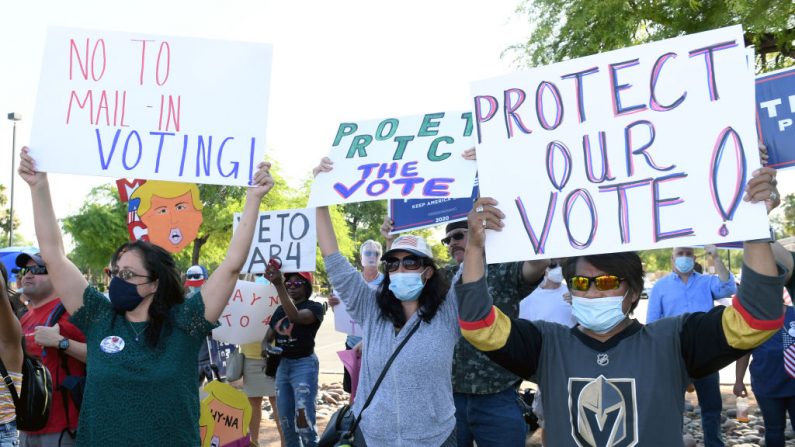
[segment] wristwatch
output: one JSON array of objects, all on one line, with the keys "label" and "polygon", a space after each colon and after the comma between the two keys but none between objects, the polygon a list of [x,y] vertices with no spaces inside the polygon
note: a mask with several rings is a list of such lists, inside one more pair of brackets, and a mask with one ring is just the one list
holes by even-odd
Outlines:
[{"label": "wristwatch", "polygon": [[64,351],[68,349],[70,345],[70,341],[68,338],[64,337],[63,339],[59,341],[58,346],[59,351]]}]

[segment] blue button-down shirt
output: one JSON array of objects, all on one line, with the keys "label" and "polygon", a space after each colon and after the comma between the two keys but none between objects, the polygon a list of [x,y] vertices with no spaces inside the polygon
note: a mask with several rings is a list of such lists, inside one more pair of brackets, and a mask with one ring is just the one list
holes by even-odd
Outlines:
[{"label": "blue button-down shirt", "polygon": [[661,318],[676,316],[686,313],[699,312],[706,312],[713,308],[713,300],[732,296],[736,291],[735,277],[730,272],[728,279],[724,282],[716,275],[703,275],[696,272],[691,273],[686,284],[682,281],[677,273],[673,272],[658,280],[652,289],[649,299],[646,323],[650,323]]}]

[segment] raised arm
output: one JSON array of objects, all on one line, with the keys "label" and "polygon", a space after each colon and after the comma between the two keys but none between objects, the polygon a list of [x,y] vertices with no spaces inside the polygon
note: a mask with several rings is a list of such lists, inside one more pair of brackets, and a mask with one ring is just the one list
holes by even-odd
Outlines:
[{"label": "raised arm", "polygon": [[[316,222],[318,243],[322,256],[325,257],[333,254],[339,252],[339,249],[329,210],[326,206],[316,208]],[[312,170],[315,177],[321,173],[329,173],[333,168],[333,163],[328,157],[324,157],[319,165]]]},{"label": "raised arm", "polygon": [[30,155],[28,147],[23,147],[20,156],[19,174],[30,187],[34,214],[34,224],[41,255],[46,264],[48,273],[54,287],[58,292],[65,308],[70,314],[74,314],[83,304],[83,295],[88,283],[79,270],[66,256],[60,231],[53,208],[48,181],[46,173],[36,171],[35,162]]},{"label": "raised arm", "polygon": [[289,296],[284,283],[284,277],[281,271],[269,262],[265,272],[265,276],[275,287],[282,307],[289,321],[297,324],[308,325],[314,323],[318,319],[311,310],[307,309],[298,310],[291,298]]},{"label": "raised arm", "polygon": [[0,276],[0,359],[9,371],[16,372],[21,372],[23,356],[21,343],[22,333],[20,324],[13,311],[10,301],[7,287],[5,270]]},{"label": "raised arm", "polygon": [[205,320],[212,322],[217,321],[227,303],[245,263],[251,244],[262,198],[270,191],[274,183],[269,171],[271,163],[264,162],[260,163],[252,181],[253,185],[248,188],[243,212],[237,228],[232,237],[226,257],[218,267],[210,276],[202,288],[202,295],[205,307]]}]

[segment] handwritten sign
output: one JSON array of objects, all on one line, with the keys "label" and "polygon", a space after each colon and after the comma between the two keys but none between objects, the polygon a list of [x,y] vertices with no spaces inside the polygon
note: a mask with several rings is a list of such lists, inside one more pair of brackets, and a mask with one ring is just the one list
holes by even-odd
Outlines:
[{"label": "handwritten sign", "polygon": [[354,336],[362,336],[362,328],[349,314],[346,309],[344,304],[340,304],[333,307],[335,331]]},{"label": "handwritten sign", "polygon": [[757,77],[756,82],[756,95],[757,107],[756,111],[757,125],[760,138],[767,148],[769,157],[768,162],[769,166],[779,168],[795,166],[795,102],[795,69],[791,68],[770,73]]},{"label": "handwritten sign", "polygon": [[335,164],[332,172],[319,174],[313,182],[309,202],[309,207],[387,199],[432,199],[466,197],[470,195],[476,168],[474,161],[464,160],[460,154],[473,146],[471,113],[439,112],[424,115],[357,122],[344,122],[339,125],[328,156]]},{"label": "handwritten sign", "polygon": [[219,320],[220,326],[213,330],[212,335],[214,339],[222,342],[236,344],[244,344],[263,340],[272,314],[280,304],[275,287],[271,284],[260,284],[239,280]]},{"label": "handwritten sign", "polygon": [[[283,272],[312,271],[316,269],[315,261],[316,249],[316,214],[314,209],[295,209],[266,212],[260,212],[254,234],[254,238],[244,268],[244,272],[264,273],[267,263],[272,257],[281,260]],[[233,226],[236,231],[241,214],[235,212]]]},{"label": "handwritten sign", "polygon": [[479,194],[476,177],[471,197],[455,199],[412,200],[390,200],[387,211],[393,222],[393,231],[389,234],[395,234],[458,221],[465,220]]},{"label": "handwritten sign", "polygon": [[192,183],[247,185],[264,153],[272,50],[271,45],[55,27],[48,32],[31,135],[32,154],[42,171],[116,177],[168,180]]},{"label": "handwritten sign", "polygon": [[504,231],[488,233],[486,250],[489,263],[734,241],[767,237],[768,225],[764,205],[742,202],[745,185],[754,170],[760,167],[754,123],[754,79],[747,65],[741,26],[735,26],[590,56],[474,83],[472,87],[481,196],[495,197],[506,216]]},{"label": "handwritten sign", "polygon": [[199,423],[201,447],[244,446],[248,446],[250,442],[249,424],[251,419],[253,410],[245,393],[233,387],[227,383],[216,381],[212,381],[204,386],[204,391],[209,394],[200,402],[200,414]]}]

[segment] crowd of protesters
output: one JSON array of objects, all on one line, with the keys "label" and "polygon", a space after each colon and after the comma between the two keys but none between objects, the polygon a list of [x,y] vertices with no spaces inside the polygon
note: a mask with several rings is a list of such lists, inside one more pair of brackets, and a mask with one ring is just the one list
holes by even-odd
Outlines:
[{"label": "crowd of protesters", "polygon": [[[486,265],[484,251],[487,230],[501,231],[504,216],[494,199],[478,197],[466,221],[447,224],[442,241],[454,263],[441,267],[425,238],[407,233],[395,238],[388,218],[382,228],[385,246],[370,239],[360,246],[361,272],[341,254],[328,208],[316,208],[317,240],[334,294],[329,304],[344,307],[361,328],[362,338],[347,340],[346,348],[359,350],[362,364],[352,414],[359,419],[349,442],[357,446],[522,446],[527,438],[526,410],[519,402],[518,386],[525,380],[536,383],[539,391],[535,408],[542,417],[546,444],[556,446],[682,445],[684,393],[692,381],[698,392],[707,446],[723,445],[715,394],[718,371],[739,358],[737,395],[746,393],[741,381],[751,352],[751,378],[770,431],[767,446],[781,445],[786,411],[792,416],[795,380],[780,355],[795,339],[793,311],[783,312],[781,289],[790,282],[795,256],[769,240],[744,241],[742,283],[736,288],[733,275],[721,264],[713,245],[706,248],[716,265],[717,275],[695,274],[693,248],[679,246],[672,251],[672,273],[653,288],[646,325],[632,318],[644,287],[644,271],[638,254],[626,252]],[[198,265],[190,268],[183,284],[171,253],[144,240],[122,244],[110,259],[108,298],[96,290],[66,256],[45,173],[39,172],[25,147],[18,173],[30,187],[39,253],[22,253],[15,259],[23,297],[14,302],[6,270],[0,266],[0,360],[6,372],[0,392],[0,447],[200,445],[198,383],[215,375],[207,367],[208,339],[243,269],[262,199],[273,186],[268,163],[261,163],[247,192],[243,213],[223,261],[211,274]],[[313,298],[314,276],[309,272],[282,272],[272,262],[258,280],[271,282],[280,300],[263,341],[240,347],[246,358],[243,387],[254,412],[249,429],[256,447],[263,397],[270,398],[283,446],[315,446],[319,439],[315,407],[320,373],[315,341],[326,307]],[[13,390],[21,390],[23,353],[41,360],[51,375],[54,389],[48,422],[40,431],[17,431]],[[766,203],[769,210],[779,204],[774,169],[762,168],[754,173],[746,188],[746,200]],[[734,295],[731,307],[713,307],[713,299]],[[332,172],[332,162],[324,158],[314,174]]]}]

